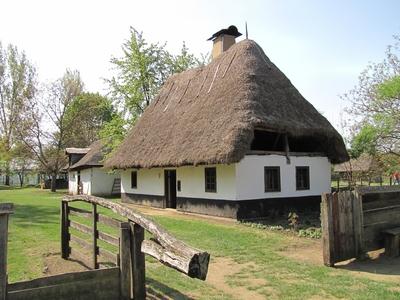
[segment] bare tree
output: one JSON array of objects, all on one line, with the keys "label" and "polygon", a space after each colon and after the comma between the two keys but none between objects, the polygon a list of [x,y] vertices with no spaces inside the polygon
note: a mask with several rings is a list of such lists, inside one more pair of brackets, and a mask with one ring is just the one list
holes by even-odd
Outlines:
[{"label": "bare tree", "polygon": [[63,77],[50,84],[45,90],[41,99],[37,98],[33,101],[24,116],[24,121],[20,131],[20,136],[24,143],[32,152],[42,167],[51,177],[51,191],[56,192],[56,182],[57,176],[66,162],[64,152],[65,144],[65,140],[70,126],[74,126],[73,122],[68,122],[68,126],[65,121],[66,112],[74,99],[83,92],[83,84],[78,71],[73,71],[67,70]]}]

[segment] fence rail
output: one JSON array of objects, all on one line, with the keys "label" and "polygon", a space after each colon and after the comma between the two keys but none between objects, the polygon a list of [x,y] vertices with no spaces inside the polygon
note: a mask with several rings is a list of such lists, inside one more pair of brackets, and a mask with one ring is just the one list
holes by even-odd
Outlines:
[{"label": "fence rail", "polygon": [[[206,252],[191,247],[174,237],[153,221],[132,210],[117,203],[97,197],[84,195],[66,196],[62,199],[60,213],[61,255],[65,260],[72,256],[94,270],[88,271],[64,274],[9,284],[7,280],[7,247],[8,217],[13,211],[13,204],[0,204],[0,300],[37,299],[125,299],[145,299],[146,295],[145,282],[145,254],[151,255],[162,263],[179,271],[191,277],[206,280],[210,255]],[[121,221],[99,213],[98,206],[109,209],[128,220]],[[75,201],[81,201],[91,204],[92,209],[88,210],[71,206]],[[98,228],[98,223],[118,231],[118,237]],[[112,246],[108,249],[117,248],[117,254],[99,245],[98,240]],[[145,229],[152,234],[152,240],[145,240]],[[107,262],[107,268],[100,268]],[[87,220],[80,223],[79,219]],[[109,267],[110,262],[115,266]]]}]

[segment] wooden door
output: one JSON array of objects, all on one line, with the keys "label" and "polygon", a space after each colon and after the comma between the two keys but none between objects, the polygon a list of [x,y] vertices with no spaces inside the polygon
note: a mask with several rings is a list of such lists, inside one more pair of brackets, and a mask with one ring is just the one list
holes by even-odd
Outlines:
[{"label": "wooden door", "polygon": [[165,198],[166,204],[165,202],[167,208],[176,208],[176,198],[177,194],[176,185],[176,170],[165,170],[164,174],[165,182]]}]

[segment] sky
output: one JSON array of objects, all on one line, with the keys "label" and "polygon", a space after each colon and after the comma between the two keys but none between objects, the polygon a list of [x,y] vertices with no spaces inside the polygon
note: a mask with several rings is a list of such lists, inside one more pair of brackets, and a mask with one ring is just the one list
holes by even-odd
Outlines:
[{"label": "sky", "polygon": [[212,51],[212,43],[207,40],[213,33],[234,24],[243,34],[247,20],[249,37],[254,40],[263,48],[265,53],[286,75],[306,99],[311,103],[341,132],[341,111],[349,104],[339,97],[357,84],[359,75],[369,62],[381,62],[388,44],[393,44],[393,34],[400,34],[400,0],[326,1],[309,0],[219,1],[181,1],[177,0],[159,1],[146,0],[138,1],[115,0],[111,1],[71,0],[34,1],[0,0],[0,40],[3,45],[11,43],[24,51],[37,68],[41,82],[48,82],[61,77],[67,68],[79,70],[88,91],[106,94],[108,90],[104,79],[112,76],[111,57],[121,57],[121,45],[129,36],[130,25],[144,33],[144,37],[151,42],[167,42],[167,49],[177,54],[184,40],[191,51],[198,55]]}]

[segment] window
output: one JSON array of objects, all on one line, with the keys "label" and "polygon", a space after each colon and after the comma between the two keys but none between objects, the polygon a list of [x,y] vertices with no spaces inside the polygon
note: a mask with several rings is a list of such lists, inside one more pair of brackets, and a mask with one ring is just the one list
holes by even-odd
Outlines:
[{"label": "window", "polygon": [[205,191],[208,192],[214,192],[214,194],[217,190],[216,175],[216,168],[214,167],[210,168],[205,168]]},{"label": "window", "polygon": [[296,167],[296,189],[299,190],[309,190],[310,188],[309,166],[303,166],[301,167]]},{"label": "window", "polygon": [[131,174],[131,188],[136,189],[137,187],[137,171],[132,171]]},{"label": "window", "polygon": [[179,179],[177,182],[177,191],[180,192],[181,190],[181,182]]},{"label": "window", "polygon": [[280,169],[280,167],[265,167],[264,170],[264,176],[265,192],[280,192],[281,190]]}]

